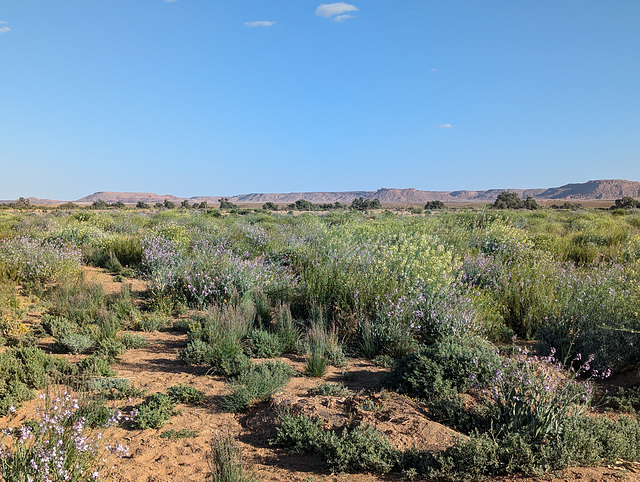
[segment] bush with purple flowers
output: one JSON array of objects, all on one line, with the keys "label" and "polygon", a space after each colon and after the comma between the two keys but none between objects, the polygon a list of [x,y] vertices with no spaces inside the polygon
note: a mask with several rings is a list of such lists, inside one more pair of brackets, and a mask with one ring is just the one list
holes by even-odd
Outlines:
[{"label": "bush with purple flowers", "polygon": [[[4,482],[59,482],[63,481],[84,482],[95,480],[107,476],[106,461],[112,456],[123,456],[128,454],[127,448],[121,445],[106,445],[101,432],[92,433],[86,426],[84,417],[79,416],[80,405],[77,399],[64,391],[60,396],[47,398],[43,394],[44,406],[38,410],[36,424],[5,428],[0,439],[0,476]],[[109,419],[109,426],[119,423],[120,415],[116,414]]]}]

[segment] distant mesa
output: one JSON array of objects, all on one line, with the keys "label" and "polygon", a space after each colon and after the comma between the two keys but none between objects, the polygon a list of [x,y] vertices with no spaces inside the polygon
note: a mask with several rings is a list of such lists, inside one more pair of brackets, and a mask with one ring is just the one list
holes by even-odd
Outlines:
[{"label": "distant mesa", "polygon": [[[568,184],[558,187],[538,189],[513,189],[507,188],[478,191],[470,190],[446,191],[424,191],[413,188],[400,189],[396,188],[381,188],[376,191],[313,192],[269,193],[257,193],[226,196],[233,204],[262,204],[268,202],[280,204],[289,204],[301,199],[316,203],[336,203],[350,204],[353,200],[361,197],[365,199],[377,199],[384,204],[423,203],[436,200],[449,203],[492,203],[502,191],[512,191],[524,198],[530,196],[537,200],[567,200],[578,201],[599,200],[612,201],[625,197],[640,198],[640,182],[624,180],[593,180],[585,183]],[[187,198],[166,194],[103,191],[72,201],[79,205],[87,205],[100,200],[110,203],[121,202],[125,204],[135,204],[139,201],[152,205],[168,200],[177,205],[186,199],[191,203],[207,202],[210,206],[217,205],[221,196],[196,196]],[[30,197],[29,200],[32,205],[45,205],[60,204],[64,202]],[[15,200],[9,200],[0,203],[9,203]]]}]

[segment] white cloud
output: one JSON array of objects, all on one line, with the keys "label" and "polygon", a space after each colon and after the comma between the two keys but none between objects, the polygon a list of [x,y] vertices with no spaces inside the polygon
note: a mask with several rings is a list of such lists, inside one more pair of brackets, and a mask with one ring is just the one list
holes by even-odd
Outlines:
[{"label": "white cloud", "polygon": [[322,4],[317,7],[315,14],[320,17],[334,20],[335,21],[341,22],[354,17],[347,12],[357,12],[360,10],[353,5],[342,2],[338,3]]},{"label": "white cloud", "polygon": [[355,16],[347,14],[342,14],[344,15],[339,15],[331,19],[337,22],[342,22],[349,19],[353,18],[357,18]]},{"label": "white cloud", "polygon": [[177,2],[177,0],[164,0],[165,3],[173,3]]},{"label": "white cloud", "polygon": [[431,71],[429,72],[437,72],[437,69],[433,68],[429,70]]},{"label": "white cloud", "polygon": [[249,27],[269,27],[274,25],[276,23],[273,21],[251,21],[249,22],[244,22],[244,26],[245,25]]},{"label": "white cloud", "polygon": [[434,127],[438,128],[442,128],[446,129],[455,127],[451,124],[447,123],[448,124],[444,124],[436,126]]},{"label": "white cloud", "polygon": [[[0,29],[0,34],[6,33],[12,31],[10,30],[12,29],[7,26],[1,26]],[[5,21],[0,21],[0,25],[5,25],[8,23]]]}]

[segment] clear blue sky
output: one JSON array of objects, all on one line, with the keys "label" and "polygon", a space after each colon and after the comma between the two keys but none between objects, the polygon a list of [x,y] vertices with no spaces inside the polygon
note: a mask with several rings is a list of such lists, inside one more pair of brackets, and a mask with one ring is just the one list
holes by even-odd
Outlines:
[{"label": "clear blue sky", "polygon": [[382,187],[411,187],[427,190],[545,187],[604,178],[640,179],[640,0],[357,0],[341,3],[301,0],[4,0],[0,6],[0,199],[31,196],[70,200],[101,190],[169,193],[182,196],[301,191],[373,190]]}]

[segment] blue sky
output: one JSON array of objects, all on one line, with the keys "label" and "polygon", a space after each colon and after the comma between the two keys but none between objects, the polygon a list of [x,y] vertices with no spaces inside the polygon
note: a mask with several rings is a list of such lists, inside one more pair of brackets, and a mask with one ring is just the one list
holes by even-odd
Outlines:
[{"label": "blue sky", "polygon": [[301,191],[333,191],[393,187],[432,190],[545,187],[605,178],[640,179],[640,2],[636,0],[358,0],[337,3],[306,0],[21,0],[0,2],[0,200],[26,196],[72,200],[99,190],[169,193],[182,196]]}]

